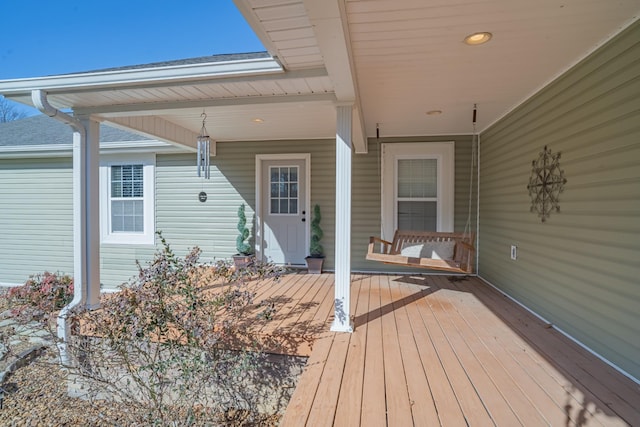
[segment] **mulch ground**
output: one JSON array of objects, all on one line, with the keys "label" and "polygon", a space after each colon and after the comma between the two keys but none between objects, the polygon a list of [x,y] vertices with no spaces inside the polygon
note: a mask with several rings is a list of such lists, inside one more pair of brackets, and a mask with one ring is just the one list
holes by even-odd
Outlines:
[{"label": "mulch ground", "polygon": [[[151,423],[139,424],[131,423],[128,416],[135,408],[122,403],[111,401],[90,402],[67,396],[66,373],[56,362],[57,358],[55,350],[50,348],[30,363],[18,369],[6,378],[4,383],[0,385],[0,426],[126,426],[147,425]],[[227,413],[215,419],[202,420],[194,425],[207,426],[242,426],[246,425],[277,426],[280,416],[273,416],[257,423],[247,423],[242,413]],[[0,314],[8,308],[4,292],[0,289]]]}]

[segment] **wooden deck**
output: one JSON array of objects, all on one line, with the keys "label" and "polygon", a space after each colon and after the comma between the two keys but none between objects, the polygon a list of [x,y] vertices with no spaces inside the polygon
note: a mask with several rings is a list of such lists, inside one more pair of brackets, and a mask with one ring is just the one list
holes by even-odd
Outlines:
[{"label": "wooden deck", "polygon": [[261,288],[258,298],[270,297],[277,301],[278,312],[263,332],[293,337],[291,351],[311,356],[282,420],[281,426],[467,426],[517,426],[615,426],[640,425],[640,387],[605,364],[476,278],[452,282],[443,276],[352,275],[352,311],[355,327],[354,334],[328,332],[333,312],[333,275],[290,274],[276,284]]}]

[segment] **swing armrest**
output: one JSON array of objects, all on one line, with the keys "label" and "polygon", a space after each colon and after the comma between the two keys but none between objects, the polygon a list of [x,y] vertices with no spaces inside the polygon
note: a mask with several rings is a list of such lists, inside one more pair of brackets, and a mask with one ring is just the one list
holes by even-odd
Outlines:
[{"label": "swing armrest", "polygon": [[465,248],[467,250],[473,253],[474,251],[475,253],[475,247],[471,244],[464,241],[459,241],[458,244]]},{"label": "swing armrest", "polygon": [[381,246],[381,253],[387,254],[390,253],[391,248],[393,244],[393,243],[382,239],[377,237],[371,236],[370,239],[368,249],[368,253],[371,254],[376,253],[375,248],[376,244],[380,244]]}]

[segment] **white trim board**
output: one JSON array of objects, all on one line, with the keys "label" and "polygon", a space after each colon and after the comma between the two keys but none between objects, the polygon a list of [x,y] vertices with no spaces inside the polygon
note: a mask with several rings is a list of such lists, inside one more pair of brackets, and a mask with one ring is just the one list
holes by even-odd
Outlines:
[{"label": "white trim board", "polygon": [[454,227],[455,179],[455,141],[439,142],[391,143],[382,143],[381,178],[381,227],[382,239],[391,240],[397,227],[395,214],[396,210],[395,204],[396,196],[396,164],[398,159],[417,158],[432,158],[438,160],[438,185],[437,192],[438,196],[437,231],[448,232],[453,231]]}]

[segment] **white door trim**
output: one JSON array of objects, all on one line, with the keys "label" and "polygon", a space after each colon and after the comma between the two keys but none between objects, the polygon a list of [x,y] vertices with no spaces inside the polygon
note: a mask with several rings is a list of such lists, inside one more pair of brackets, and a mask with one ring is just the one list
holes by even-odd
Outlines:
[{"label": "white door trim", "polygon": [[263,194],[262,169],[262,162],[266,160],[300,160],[305,162],[305,193],[304,208],[307,212],[307,221],[305,221],[305,248],[309,249],[310,239],[310,226],[311,210],[310,206],[311,196],[310,183],[311,171],[311,153],[287,153],[283,154],[256,154],[255,193],[256,207],[255,211],[256,219],[256,231],[255,242],[256,258],[261,261],[263,260],[263,247],[264,225],[261,213],[263,206],[263,202],[262,198]]}]

